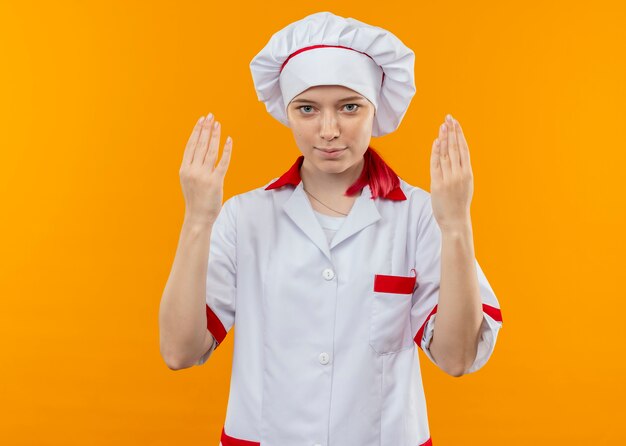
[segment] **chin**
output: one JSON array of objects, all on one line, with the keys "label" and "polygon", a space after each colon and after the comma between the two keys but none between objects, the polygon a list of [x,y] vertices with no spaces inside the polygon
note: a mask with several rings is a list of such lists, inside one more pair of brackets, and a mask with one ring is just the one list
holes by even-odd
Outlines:
[{"label": "chin", "polygon": [[352,165],[349,160],[340,160],[342,161],[334,160],[323,160],[319,161],[316,161],[315,166],[319,169],[317,170],[323,171],[327,173],[341,173],[347,170]]},{"label": "chin", "polygon": [[350,166],[346,163],[342,163],[335,162],[331,163],[325,163],[327,164],[321,166],[321,170],[322,169],[330,173],[340,173],[346,170]]}]

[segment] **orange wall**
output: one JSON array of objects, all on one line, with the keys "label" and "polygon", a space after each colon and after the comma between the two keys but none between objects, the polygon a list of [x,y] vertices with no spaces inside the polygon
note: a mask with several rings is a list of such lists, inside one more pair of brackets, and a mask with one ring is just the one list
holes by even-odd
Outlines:
[{"label": "orange wall", "polygon": [[389,29],[416,52],[416,94],[399,131],[371,142],[399,174],[410,183],[430,190],[429,163],[431,143],[446,112],[460,120],[470,147],[475,185],[472,213],[476,255],[501,303],[504,322],[493,357],[478,373],[454,379],[435,367],[420,350],[434,446],[624,444],[626,348],[623,315],[626,308],[623,283],[626,216],[625,197],[626,5],[623,1],[567,2],[364,2],[296,2],[285,11],[285,3],[273,0],[240,6],[235,2],[30,2],[6,0],[0,3],[1,109],[0,191],[3,207],[1,222],[0,425],[4,445],[217,445],[227,405],[233,333],[206,365],[175,372],[168,369],[159,354],[158,307],[176,249],[184,208],[178,173],[186,140],[197,118],[212,111],[235,142],[224,198],[259,187],[288,168],[299,154],[290,131],[272,118],[256,98],[248,62],[280,27],[311,13],[326,10]]}]

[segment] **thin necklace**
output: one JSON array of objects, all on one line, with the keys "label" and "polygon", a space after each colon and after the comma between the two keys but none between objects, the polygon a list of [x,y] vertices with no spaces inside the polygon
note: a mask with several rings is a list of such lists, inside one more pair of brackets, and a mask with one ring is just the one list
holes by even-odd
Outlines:
[{"label": "thin necklace", "polygon": [[315,197],[303,187],[303,190],[313,198],[320,203],[329,209],[333,210],[333,211],[341,214],[345,216],[349,215],[348,214],[338,211],[335,210],[331,208],[323,203],[318,199]]}]

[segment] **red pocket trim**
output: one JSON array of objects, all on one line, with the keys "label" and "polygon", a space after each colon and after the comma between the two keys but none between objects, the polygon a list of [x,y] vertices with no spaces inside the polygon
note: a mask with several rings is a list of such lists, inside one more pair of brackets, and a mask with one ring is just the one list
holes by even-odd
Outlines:
[{"label": "red pocket trim", "polygon": [[[401,294],[412,294],[413,292],[417,277],[416,272],[414,276],[406,276],[388,275],[376,274],[374,282],[374,291],[377,292],[396,293]],[[411,270],[415,272],[415,268]]]}]

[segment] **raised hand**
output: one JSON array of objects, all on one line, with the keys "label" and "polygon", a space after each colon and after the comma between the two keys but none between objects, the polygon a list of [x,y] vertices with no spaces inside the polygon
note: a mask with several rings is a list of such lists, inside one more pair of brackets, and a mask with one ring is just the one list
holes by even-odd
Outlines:
[{"label": "raised hand", "polygon": [[186,205],[185,214],[185,220],[195,224],[205,225],[214,223],[222,208],[224,178],[230,162],[232,147],[232,140],[229,136],[225,143],[222,156],[216,167],[215,163],[219,148],[221,128],[219,122],[215,120],[211,112],[205,120],[202,116],[196,124],[187,143],[179,173],[181,184]]},{"label": "raised hand", "polygon": [[469,149],[460,125],[449,113],[439,129],[439,137],[434,140],[432,148],[430,168],[431,176],[431,198],[434,217],[442,231],[453,230],[466,227],[471,224],[470,207],[473,191],[473,175],[470,162]]}]

